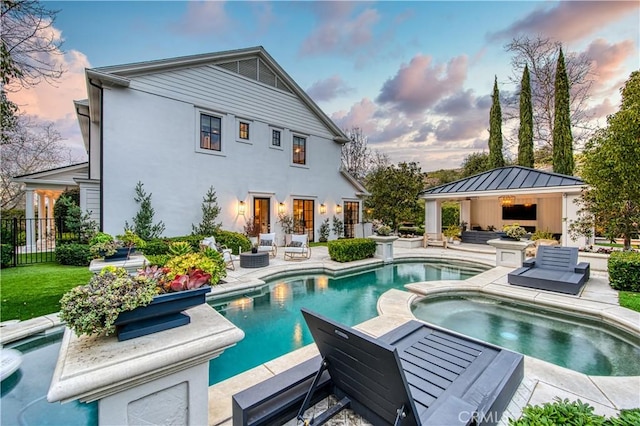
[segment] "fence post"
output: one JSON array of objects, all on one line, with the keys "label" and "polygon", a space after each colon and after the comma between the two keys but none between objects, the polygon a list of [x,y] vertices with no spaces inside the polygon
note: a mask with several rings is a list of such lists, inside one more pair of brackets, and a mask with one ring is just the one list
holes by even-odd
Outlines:
[{"label": "fence post", "polygon": [[15,216],[12,221],[12,245],[13,247],[12,266],[15,267],[17,266],[18,248],[18,234],[17,230],[18,226],[18,220]]}]

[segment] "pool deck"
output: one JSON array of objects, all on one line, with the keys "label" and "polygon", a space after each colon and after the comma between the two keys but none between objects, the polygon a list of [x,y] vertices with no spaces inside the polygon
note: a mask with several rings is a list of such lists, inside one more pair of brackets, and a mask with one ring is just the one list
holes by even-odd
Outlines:
[{"label": "pool deck", "polygon": [[[609,287],[606,271],[592,271],[590,279],[579,296],[567,295],[511,286],[507,282],[507,273],[514,268],[495,267],[495,251],[494,247],[462,244],[444,249],[439,247],[417,248],[394,248],[395,260],[415,260],[438,259],[479,263],[488,266],[489,270],[464,281],[441,281],[413,283],[406,286],[409,291],[389,290],[378,301],[378,316],[354,327],[376,338],[413,318],[409,305],[417,298],[445,292],[472,291],[509,298],[530,304],[598,317],[636,335],[640,335],[640,313],[618,306],[617,292]],[[596,413],[611,416],[621,409],[640,407],[640,377],[605,377],[589,376],[525,355],[525,378],[499,424],[508,425],[507,417],[518,418],[524,405],[551,402],[557,397],[587,402],[594,407]],[[211,289],[213,297],[225,294],[241,294],[265,285],[264,279],[301,273],[348,273],[384,263],[377,258],[343,264],[330,260],[326,247],[313,247],[311,259],[285,261],[281,253],[271,259],[268,267],[252,269],[240,268],[237,261],[235,271],[229,270],[224,283]],[[231,396],[318,354],[315,344],[311,344],[209,387],[209,425],[231,425]],[[15,324],[7,323],[0,324],[0,343],[11,342],[61,324],[56,313]],[[358,420],[351,420],[343,424],[361,424]]]}]

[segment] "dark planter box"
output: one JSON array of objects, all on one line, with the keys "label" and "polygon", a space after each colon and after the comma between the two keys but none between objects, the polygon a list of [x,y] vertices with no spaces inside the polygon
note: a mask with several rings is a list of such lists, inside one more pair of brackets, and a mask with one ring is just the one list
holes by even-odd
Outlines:
[{"label": "dark planter box", "polygon": [[115,254],[108,256],[104,256],[105,263],[106,262],[110,262],[126,260],[130,257],[129,256],[130,252],[132,252],[136,249],[132,248],[123,247],[121,248],[117,248]]},{"label": "dark planter box", "polygon": [[185,325],[190,323],[190,317],[182,312],[182,311],[206,302],[206,295],[210,290],[210,286],[205,286],[201,288],[179,292],[157,295],[149,305],[137,308],[131,311],[121,312],[116,321],[116,329],[118,340],[122,341]]}]

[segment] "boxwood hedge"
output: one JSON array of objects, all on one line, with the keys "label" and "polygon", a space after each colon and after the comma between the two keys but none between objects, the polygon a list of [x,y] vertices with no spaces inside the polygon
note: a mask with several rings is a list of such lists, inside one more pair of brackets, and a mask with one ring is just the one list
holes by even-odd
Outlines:
[{"label": "boxwood hedge", "polygon": [[609,279],[611,287],[617,290],[640,292],[640,252],[622,251],[611,252],[608,262],[608,267]]},{"label": "boxwood hedge", "polygon": [[342,239],[330,241],[328,243],[328,249],[330,257],[332,260],[340,262],[348,262],[373,257],[376,251],[376,242],[371,239],[365,238],[356,238],[352,239]]}]

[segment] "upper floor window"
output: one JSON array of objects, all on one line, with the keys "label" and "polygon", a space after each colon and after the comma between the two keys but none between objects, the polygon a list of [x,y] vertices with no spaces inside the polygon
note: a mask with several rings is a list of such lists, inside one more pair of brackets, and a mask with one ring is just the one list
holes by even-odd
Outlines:
[{"label": "upper floor window", "polygon": [[302,164],[302,165],[306,164],[306,138],[298,136],[293,136],[293,163],[296,164]]},{"label": "upper floor window", "polygon": [[204,114],[200,114],[200,127],[201,125],[200,134],[201,132],[200,141],[200,148],[210,150],[221,151],[221,118]]},{"label": "upper floor window", "polygon": [[238,131],[239,129],[238,137],[241,139],[245,140],[249,140],[250,138],[249,130],[250,128],[250,124],[246,122],[239,122],[239,126]]},{"label": "upper floor window", "polygon": [[272,135],[271,142],[272,146],[279,147],[281,146],[281,132],[280,130],[272,129]]}]

